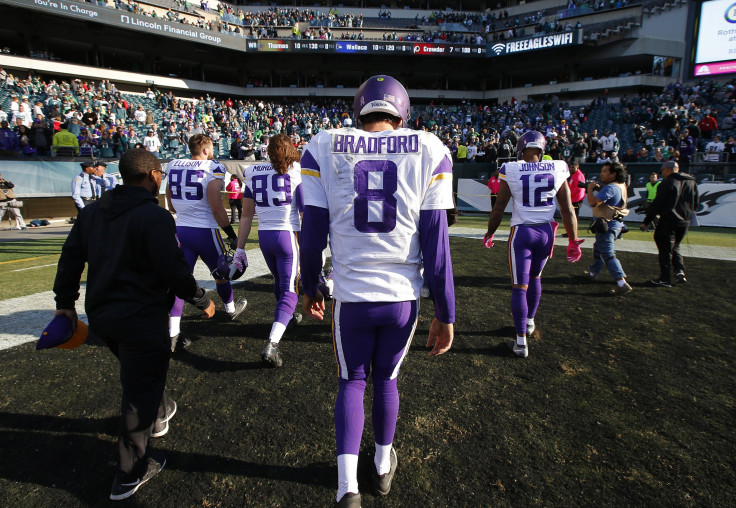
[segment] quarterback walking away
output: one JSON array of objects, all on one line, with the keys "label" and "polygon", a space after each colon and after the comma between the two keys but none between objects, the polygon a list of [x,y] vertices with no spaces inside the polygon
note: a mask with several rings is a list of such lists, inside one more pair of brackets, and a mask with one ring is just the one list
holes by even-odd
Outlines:
[{"label": "quarterback walking away", "polygon": [[372,420],[375,442],[373,489],[380,495],[388,495],[399,459],[393,446],[399,407],[397,376],[416,329],[423,278],[422,268],[434,301],[434,318],[431,324],[427,346],[432,348],[430,356],[441,355],[450,349],[454,335],[455,299],[446,210],[452,208],[452,163],[448,149],[431,133],[400,128],[408,124],[410,103],[405,88],[391,76],[373,76],[361,85],[354,99],[354,117],[363,129],[341,128],[319,132],[306,147],[301,158],[305,205],[301,239],[301,256],[304,310],[310,318],[320,320],[324,318],[324,296],[319,289],[319,275],[329,232],[334,278],[332,325],[339,380],[335,411],[338,477],[337,506],[360,507],[357,473],[359,451],[364,425],[364,395],[367,377],[372,373],[374,389]]},{"label": "quarterback walking away", "polygon": [[299,256],[298,233],[300,229],[300,213],[303,208],[301,181],[300,155],[286,135],[277,135],[271,138],[268,149],[270,163],[251,165],[245,170],[244,211],[238,230],[238,245],[233,262],[239,270],[244,270],[248,264],[244,248],[251,230],[254,214],[258,214],[258,230],[259,244],[267,265],[274,278],[274,292],[277,302],[272,328],[262,353],[262,360],[275,367],[281,367],[282,359],[279,350],[279,344],[289,324],[301,321],[302,315],[294,312],[298,301],[297,291],[299,268]]},{"label": "quarterback walking away", "polygon": [[[217,262],[228,253],[228,248],[235,249],[237,242],[237,237],[229,220],[222,201],[221,191],[223,191],[226,172],[224,165],[214,160],[214,147],[211,138],[203,134],[196,134],[189,139],[190,159],[181,159],[169,161],[166,168],[169,178],[166,192],[172,209],[176,215],[177,236],[188,263],[192,270],[199,257],[206,264],[215,279],[217,292],[224,304],[227,314],[233,320],[243,312],[247,304],[246,298],[234,302],[232,287],[227,274],[220,273]],[[172,349],[187,347],[191,341],[180,336],[180,323],[183,310],[184,300],[177,298],[170,312],[169,329]],[[227,234],[228,246],[222,240],[218,226]]]},{"label": "quarterback walking away", "polygon": [[161,471],[166,463],[164,456],[149,449],[149,438],[165,436],[169,428],[169,421],[176,411],[176,403],[167,397],[164,390],[170,357],[167,323],[169,309],[174,294],[194,304],[208,316],[214,315],[214,305],[198,285],[177,243],[175,225],[170,213],[158,205],[157,196],[165,174],[155,156],[142,149],[133,149],[122,155],[119,168],[124,182],[82,209],[63,247],[53,289],[56,296],[56,315],[65,315],[76,329],[77,319],[75,303],[79,296],[80,280],[86,263],[88,269],[85,307],[91,330],[105,342],[119,361],[122,398],[118,442],[119,460],[110,495],[110,500],[121,500],[132,496],[139,487]]},{"label": "quarterback walking away", "polygon": [[498,172],[501,179],[498,197],[489,217],[488,228],[483,241],[486,247],[492,247],[494,234],[500,224],[509,201],[513,196],[513,207],[508,244],[508,256],[512,285],[511,309],[517,338],[506,343],[516,355],[525,359],[528,355],[528,337],[536,330],[534,318],[540,304],[542,291],[541,276],[547,260],[552,256],[556,232],[558,225],[554,220],[556,198],[568,238],[567,257],[570,262],[578,262],[582,255],[577,230],[577,222],[567,182],[569,171],[565,161],[540,161],[546,146],[546,138],[538,131],[528,131],[519,138],[516,149],[518,161],[505,163]]}]

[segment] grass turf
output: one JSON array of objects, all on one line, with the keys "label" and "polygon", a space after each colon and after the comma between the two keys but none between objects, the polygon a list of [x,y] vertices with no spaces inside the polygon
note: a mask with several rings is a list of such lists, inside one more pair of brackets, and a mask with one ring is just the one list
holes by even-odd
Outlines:
[{"label": "grass turf", "polygon": [[[545,269],[543,297],[528,360],[511,357],[503,342],[513,335],[505,242],[488,251],[470,239],[452,238],[457,300],[456,340],[450,353],[428,359],[424,346],[432,310],[425,298],[417,333],[399,379],[401,406],[396,439],[399,467],[391,492],[385,500],[369,493],[366,477],[371,458],[366,452],[361,458],[362,506],[726,506],[736,493],[733,431],[736,310],[732,291],[736,266],[733,262],[687,259],[690,283],[667,290],[634,283],[634,292],[624,297],[606,297],[612,282],[589,282],[580,275],[590,257],[570,266],[559,251]],[[260,363],[260,352],[271,325],[274,303],[270,277],[235,284],[236,296],[247,295],[250,306],[237,322],[226,321],[222,308],[212,321],[199,320],[191,308],[181,327],[195,344],[172,359],[167,390],[180,406],[168,435],[153,442],[168,455],[166,469],[123,505],[138,506],[329,506],[334,500],[336,476],[332,414],[337,382],[328,323],[307,322],[287,332],[282,347],[285,367],[271,370]],[[98,506],[106,503],[116,456],[115,440],[120,396],[117,362],[106,348],[92,343],[75,350],[34,352],[32,343],[4,351],[0,357],[0,503],[4,506]],[[623,252],[619,255],[631,281],[645,280],[656,272],[656,256]],[[363,451],[373,447],[368,401]]]}]

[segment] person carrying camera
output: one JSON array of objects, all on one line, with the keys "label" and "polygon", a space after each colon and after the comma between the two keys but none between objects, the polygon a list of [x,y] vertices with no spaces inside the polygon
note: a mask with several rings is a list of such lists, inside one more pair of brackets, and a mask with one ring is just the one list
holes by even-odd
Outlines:
[{"label": "person carrying camera", "polygon": [[[625,280],[626,276],[620,262],[616,257],[614,243],[620,235],[624,225],[623,218],[620,214],[614,214],[610,220],[600,218],[594,223],[599,226],[594,230],[596,237],[593,249],[594,260],[586,274],[596,280],[604,264],[617,285],[611,292],[612,296],[629,294],[633,289]],[[620,209],[625,209],[627,200],[626,179],[627,175],[623,165],[617,162],[605,162],[601,169],[600,179],[601,183],[589,182],[587,187],[588,201],[593,210],[594,216],[598,217],[601,215],[596,213],[596,208],[614,207]]]},{"label": "person carrying camera", "polygon": [[17,201],[13,189],[15,187],[13,183],[2,178],[0,174],[0,220],[4,219],[5,213],[9,211],[15,218],[17,226],[12,229],[19,230],[23,230],[27,229],[26,224],[22,216],[20,209],[22,202]]}]

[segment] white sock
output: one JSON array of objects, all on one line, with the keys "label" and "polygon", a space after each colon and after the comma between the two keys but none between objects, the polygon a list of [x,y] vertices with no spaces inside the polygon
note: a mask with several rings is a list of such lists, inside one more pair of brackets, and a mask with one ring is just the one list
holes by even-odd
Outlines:
[{"label": "white sock", "polygon": [[618,287],[623,287],[626,283],[625,279],[622,278],[622,279],[617,280],[617,283]]},{"label": "white sock", "polygon": [[516,341],[516,345],[525,347],[527,343],[526,338],[526,336],[521,336],[517,335]]},{"label": "white sock", "polygon": [[274,322],[269,336],[269,342],[279,343],[286,329],[285,325],[279,322]]},{"label": "white sock", "polygon": [[234,301],[232,301],[228,303],[225,303],[225,311],[230,314],[234,312],[235,310],[235,308]]},{"label": "white sock", "polygon": [[379,475],[383,475],[390,472],[390,458],[391,454],[392,444],[384,445],[380,445],[376,443],[375,445],[376,451],[374,458],[374,463],[377,471]]},{"label": "white sock", "polygon": [[338,474],[338,489],[336,499],[338,503],[342,497],[349,492],[354,493],[359,493],[357,475],[358,459],[358,455],[344,454],[337,456]]},{"label": "white sock", "polygon": [[533,326],[535,325],[534,318],[527,318],[527,325],[530,326],[530,325]]},{"label": "white sock", "polygon": [[181,317],[170,317],[169,320],[169,333],[170,337],[173,337],[180,334],[180,325]]}]

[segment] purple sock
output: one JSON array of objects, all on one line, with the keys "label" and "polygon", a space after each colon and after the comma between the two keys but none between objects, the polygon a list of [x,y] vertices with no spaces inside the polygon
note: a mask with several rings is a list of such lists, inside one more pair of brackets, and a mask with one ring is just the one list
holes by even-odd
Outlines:
[{"label": "purple sock", "polygon": [[372,411],[372,420],[375,442],[380,445],[388,445],[393,443],[398,415],[399,409],[399,395],[397,385],[397,379],[376,379],[374,376],[374,395]]},{"label": "purple sock", "polygon": [[277,304],[274,316],[274,322],[279,322],[285,325],[288,324],[296,308],[298,301],[298,296],[292,292],[287,292],[281,295]]},{"label": "purple sock", "polygon": [[527,304],[527,290],[519,288],[513,288],[512,293],[511,306],[516,332],[518,336],[526,336],[526,327],[528,311]]},{"label": "purple sock", "polygon": [[173,305],[170,311],[170,317],[181,317],[183,312],[184,300],[180,299],[181,298],[176,297]]},{"label": "purple sock", "polygon": [[363,401],[366,384],[366,380],[348,380],[340,379],[334,414],[337,446],[337,455],[348,454],[359,455],[360,446],[364,425],[365,418]]},{"label": "purple sock", "polygon": [[216,284],[216,288],[218,293],[224,304],[229,303],[233,301],[233,293],[231,284],[228,280],[228,282],[221,284]]},{"label": "purple sock", "polygon": [[533,318],[535,317],[541,298],[542,289],[541,282],[541,277],[530,278],[530,282],[527,291],[527,298],[526,298],[528,310],[527,318]]}]

